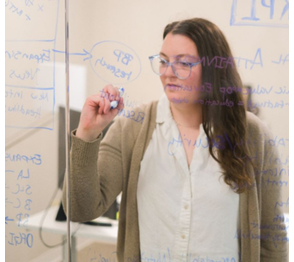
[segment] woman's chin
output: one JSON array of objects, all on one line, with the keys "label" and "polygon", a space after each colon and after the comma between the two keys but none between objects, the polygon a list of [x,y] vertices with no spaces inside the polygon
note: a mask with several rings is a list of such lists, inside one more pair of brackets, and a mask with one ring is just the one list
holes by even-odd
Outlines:
[{"label": "woman's chin", "polygon": [[182,94],[171,92],[165,92],[168,99],[171,103],[179,105],[195,105],[195,101],[199,99],[199,96],[194,96],[196,97],[191,96],[191,93],[190,96],[187,94]]},{"label": "woman's chin", "polygon": [[171,103],[180,104],[188,104],[190,101],[191,100],[187,97],[189,96],[182,95],[172,92],[166,92],[166,95],[168,99]]}]

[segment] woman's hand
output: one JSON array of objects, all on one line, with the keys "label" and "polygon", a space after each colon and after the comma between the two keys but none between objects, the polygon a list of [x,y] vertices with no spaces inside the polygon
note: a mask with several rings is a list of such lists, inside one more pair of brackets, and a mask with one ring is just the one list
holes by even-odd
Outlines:
[{"label": "woman's hand", "polygon": [[[87,98],[82,110],[79,125],[76,134],[76,136],[88,142],[92,141],[98,137],[98,136],[103,130],[114,118],[118,114],[119,110],[124,108],[123,100],[122,96],[120,99],[118,88],[112,86],[112,85],[108,85],[104,87],[102,92],[96,95],[93,95]],[[119,102],[117,107],[113,109],[110,109],[110,103],[115,100]]]}]

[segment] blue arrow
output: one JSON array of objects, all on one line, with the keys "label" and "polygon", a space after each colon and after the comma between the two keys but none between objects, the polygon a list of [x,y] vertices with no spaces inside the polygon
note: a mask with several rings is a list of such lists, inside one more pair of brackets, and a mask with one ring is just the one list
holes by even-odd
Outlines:
[{"label": "blue arrow", "polygon": [[[84,61],[92,58],[92,54],[87,51],[84,49],[83,48],[84,53],[69,53],[69,55],[76,55],[85,56],[89,56],[85,58],[82,60]],[[61,53],[65,54],[65,51],[55,50],[57,49],[52,49],[52,51],[57,53]]]},{"label": "blue arrow", "polygon": [[8,224],[7,221],[14,221],[14,219],[9,219],[7,215],[5,218],[5,224]]}]

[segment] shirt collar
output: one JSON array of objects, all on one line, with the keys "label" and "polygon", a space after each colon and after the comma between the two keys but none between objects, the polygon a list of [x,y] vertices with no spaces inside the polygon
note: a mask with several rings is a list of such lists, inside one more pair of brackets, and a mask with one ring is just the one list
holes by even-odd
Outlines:
[{"label": "shirt collar", "polygon": [[[173,117],[171,113],[170,106],[170,102],[167,97],[165,93],[163,93],[163,94],[159,100],[158,102],[157,109],[156,123],[160,124],[167,123],[166,130],[168,133],[168,129],[174,121]],[[199,138],[204,137],[206,136],[203,128],[203,124],[201,123],[199,128],[200,128]]]},{"label": "shirt collar", "polygon": [[163,93],[163,94],[159,100],[157,108],[157,112],[156,123],[163,123],[167,121],[172,119],[171,111],[170,110],[170,102],[167,97],[165,93]]}]

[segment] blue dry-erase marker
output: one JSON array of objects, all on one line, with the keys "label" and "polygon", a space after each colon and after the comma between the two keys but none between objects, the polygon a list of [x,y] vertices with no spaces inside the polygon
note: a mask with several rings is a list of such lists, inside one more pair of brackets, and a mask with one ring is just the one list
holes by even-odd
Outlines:
[{"label": "blue dry-erase marker", "polygon": [[[110,106],[110,109],[113,109],[117,107],[118,105],[118,101],[112,101],[110,104],[111,108]],[[119,90],[120,97],[122,97],[124,93],[124,88],[122,87],[120,87]]]}]

